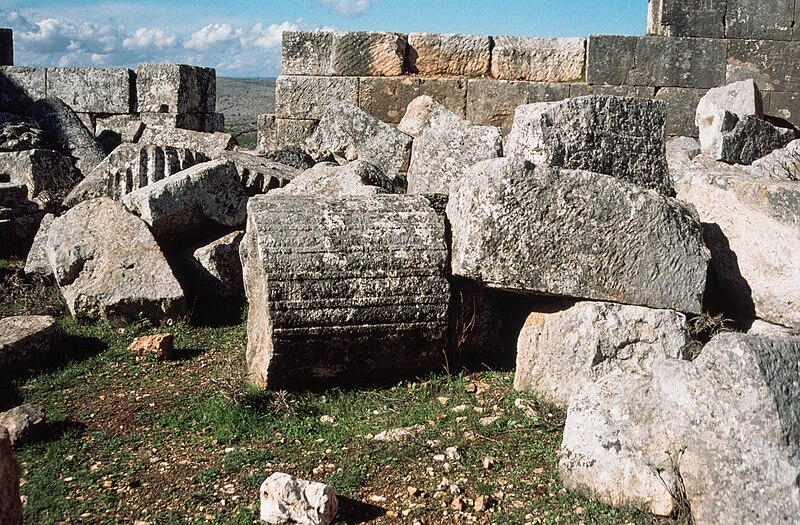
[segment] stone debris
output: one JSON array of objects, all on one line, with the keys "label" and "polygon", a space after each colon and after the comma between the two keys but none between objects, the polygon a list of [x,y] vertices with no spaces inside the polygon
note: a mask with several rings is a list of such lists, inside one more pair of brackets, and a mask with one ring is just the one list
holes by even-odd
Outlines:
[{"label": "stone debris", "polygon": [[59,351],[63,352],[63,345],[66,340],[66,333],[52,316],[13,316],[0,319],[0,375],[10,375],[28,369],[40,369],[46,367],[48,363],[59,356]]},{"label": "stone debris", "polygon": [[346,196],[374,196],[380,194],[387,194],[395,192],[393,182],[385,176],[379,168],[365,161],[356,160],[341,166],[337,164],[325,162],[319,163],[295,178],[285,187],[274,191],[274,195],[299,195],[335,198]]},{"label": "stone debris", "polygon": [[67,192],[76,179],[72,160],[58,151],[47,149],[32,149],[28,150],[0,153],[0,174],[4,174],[10,182],[25,185],[28,189],[28,196],[32,199],[38,197],[44,192],[52,196],[57,196]]},{"label": "stone debris", "polygon": [[47,149],[51,150],[56,149],[47,136],[32,119],[5,113],[0,114],[0,151],[5,152],[14,152],[38,149]]},{"label": "stone debris", "polygon": [[138,337],[128,346],[128,351],[135,356],[154,356],[160,360],[171,359],[174,349],[174,336],[171,334],[156,334],[154,335]]},{"label": "stone debris", "polygon": [[263,194],[275,189],[284,187],[301,173],[300,169],[256,155],[233,151],[225,151],[220,158],[233,163],[238,174],[245,192],[249,196]]},{"label": "stone debris", "polygon": [[145,124],[142,122],[141,118],[134,115],[113,115],[106,117],[100,117],[95,119],[95,135],[98,141],[104,149],[106,153],[112,153],[120,144],[134,143],[138,142],[145,128]]},{"label": "stone debris", "polygon": [[182,271],[185,283],[184,289],[190,289],[194,294],[209,297],[225,298],[244,297],[244,289],[241,262],[239,256],[239,248],[244,232],[236,231],[204,244],[198,247],[192,246],[185,250],[185,263]]},{"label": "stone debris", "polygon": [[518,338],[516,369],[513,387],[518,390],[528,390],[544,401],[566,408],[573,393],[584,385],[614,370],[620,370],[629,373],[645,373],[654,360],[667,358],[682,359],[690,342],[685,315],[670,310],[657,310],[635,306],[593,302],[578,302],[553,306],[552,311],[544,310],[530,313]]},{"label": "stone debris", "polygon": [[20,479],[21,473],[19,465],[13,455],[11,443],[8,433],[4,428],[0,427],[0,517],[3,525],[22,525],[23,510],[20,495]]},{"label": "stone debris", "polygon": [[669,177],[664,138],[665,107],[662,102],[645,99],[610,96],[588,96],[574,98],[559,102],[544,102],[520,106],[515,113],[514,122],[505,147],[505,155],[522,157],[538,165],[585,170],[604,174],[654,190],[668,196],[674,196],[673,182]]},{"label": "stone debris", "polygon": [[794,140],[784,147],[773,151],[767,155],[756,160],[749,166],[743,166],[742,168],[754,177],[787,181],[800,182],[800,140]]},{"label": "stone debris", "polygon": [[28,404],[23,404],[5,412],[0,413],[0,428],[4,427],[7,431],[12,445],[19,445],[30,442],[40,436],[46,424],[45,412],[41,406]]},{"label": "stone debris", "polygon": [[284,473],[274,473],[263,482],[260,488],[260,519],[272,525],[327,525],[332,522],[338,511],[338,501],[333,489],[329,486],[321,483],[306,481]]},{"label": "stone debris", "polygon": [[268,160],[303,171],[309,169],[315,165],[314,159],[306,152],[302,149],[297,147],[282,147],[284,148],[266,150],[261,156]]},{"label": "stone debris", "polygon": [[706,280],[708,253],[703,243],[701,226],[695,211],[678,201],[606,175],[582,171],[534,166],[521,158],[512,157],[481,162],[470,168],[462,179],[454,183],[446,210],[452,229],[452,274],[481,282],[486,286],[530,294],[563,296],[675,310],[688,313],[699,313]]}]

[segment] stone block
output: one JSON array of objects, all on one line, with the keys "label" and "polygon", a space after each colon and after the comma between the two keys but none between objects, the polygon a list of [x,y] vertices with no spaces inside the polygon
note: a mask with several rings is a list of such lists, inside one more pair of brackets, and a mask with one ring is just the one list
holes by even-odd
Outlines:
[{"label": "stone block", "polygon": [[106,153],[110,153],[118,146],[123,143],[134,143],[138,141],[145,128],[144,124],[140,118],[134,115],[114,115],[106,117],[97,117],[95,120],[95,134],[96,138],[103,148]]},{"label": "stone block", "polygon": [[27,185],[11,182],[0,182],[0,206],[5,207],[21,205],[27,200],[28,192],[29,191]]},{"label": "stone block", "polygon": [[446,107],[462,118],[466,118],[467,84],[467,79],[429,78],[420,78],[419,95],[427,95]]},{"label": "stone block", "polygon": [[281,75],[324,76],[333,74],[331,65],[333,50],[334,31],[286,31],[282,33]]},{"label": "stone block", "polygon": [[142,144],[150,144],[162,147],[184,148],[201,154],[210,159],[218,158],[223,151],[232,150],[237,145],[234,137],[228,133],[206,133],[178,128],[160,127],[147,127],[143,132],[139,141]]},{"label": "stone block", "polygon": [[795,21],[795,0],[772,0],[768,2],[751,2],[747,0],[726,0],[727,10],[725,21],[725,37],[732,39],[791,40]]},{"label": "stone block", "polygon": [[403,116],[409,103],[419,95],[420,81],[418,77],[361,77],[359,83],[358,106],[371,115],[386,123],[395,124],[399,123]]},{"label": "stone block", "polygon": [[244,232],[237,231],[221,237],[200,247],[190,247],[184,256],[187,260],[188,278],[191,288],[195,289],[198,295],[222,298],[243,297],[244,293],[241,262],[239,256],[239,246]]},{"label": "stone block", "polygon": [[268,151],[276,148],[277,138],[277,131],[276,118],[274,114],[261,114],[257,116],[257,135],[256,152],[262,154]]},{"label": "stone block", "polygon": [[147,126],[158,126],[184,129],[207,133],[224,132],[225,128],[224,123],[224,114],[220,113],[150,113],[144,112],[140,114],[141,121]]},{"label": "stone block", "polygon": [[76,113],[124,114],[134,112],[136,105],[136,81],[135,74],[132,70],[120,68],[50,68],[47,72],[47,92],[49,97],[55,97],[59,98],[71,107]]},{"label": "stone block", "polygon": [[794,92],[777,92],[766,93],[765,100],[766,98],[765,112],[767,115],[777,117],[787,121],[796,127],[800,128],[800,93]]},{"label": "stone block", "polygon": [[405,34],[371,31],[345,32],[317,32],[287,32],[283,33],[282,75],[329,76],[397,76],[403,74],[407,40]]},{"label": "stone block", "polygon": [[541,82],[572,82],[581,80],[584,76],[584,70],[586,59],[586,40],[581,38],[542,38],[499,36],[494,38],[494,45],[492,52],[491,73],[494,78],[506,80],[521,80]]},{"label": "stone block", "polygon": [[602,95],[626,97],[647,98],[654,98],[656,91],[654,87],[648,86],[627,86],[605,85],[603,84],[591,85],[584,83],[570,83],[570,98],[592,95]]},{"label": "stone block", "polygon": [[751,79],[764,91],[781,91],[794,92],[800,84],[800,63],[797,59],[800,54],[800,41],[791,42],[760,40],[729,40],[728,45],[726,76],[726,83]]},{"label": "stone block", "polygon": [[285,187],[274,190],[274,195],[285,195],[314,196],[329,198],[338,198],[348,196],[374,196],[378,194],[394,193],[393,181],[385,176],[379,168],[365,161],[356,160],[343,165],[330,162],[321,162],[299,174]]},{"label": "stone block", "polygon": [[649,0],[647,31],[649,35],[657,35],[671,37],[725,38],[726,8],[731,0]]},{"label": "stone block", "polygon": [[312,137],[319,124],[319,120],[314,120],[302,119],[304,120],[278,118],[276,121],[276,141],[274,145],[271,149],[277,149],[294,146],[302,146]]},{"label": "stone block", "polygon": [[31,442],[42,436],[47,427],[45,413],[41,405],[23,404],[10,410],[0,413],[0,428],[4,427],[8,430],[12,444],[18,446]]},{"label": "stone block", "polygon": [[666,127],[665,131],[667,136],[677,136],[698,137],[698,129],[695,123],[695,112],[700,99],[705,95],[706,90],[700,89],[665,87],[657,90],[655,99],[665,102],[666,108]]},{"label": "stone block", "polygon": [[0,66],[14,66],[13,32],[12,29],[3,28],[5,29],[0,29]]},{"label": "stone block", "polygon": [[67,336],[54,317],[48,316],[12,316],[0,319],[0,375],[6,376],[30,369],[39,369],[46,368],[47,364],[59,356],[59,350],[63,355],[63,347]]},{"label": "stone block", "polygon": [[0,111],[16,113],[24,112],[34,101],[46,97],[46,69],[21,66],[0,66]]},{"label": "stone block", "polygon": [[409,72],[423,76],[439,76],[484,77],[490,73],[492,40],[490,36],[431,33],[410,33],[408,37],[408,50]]},{"label": "stone block", "polygon": [[38,275],[52,277],[53,273],[46,252],[46,246],[49,229],[55,217],[53,214],[46,214],[41,221],[26,259],[24,270],[27,275]]},{"label": "stone block", "polygon": [[355,77],[288,76],[279,76],[276,82],[276,117],[290,119],[318,120],[322,118],[328,106],[335,102],[346,101],[354,104],[358,104],[358,89],[359,79]]},{"label": "stone block", "polygon": [[216,113],[216,73],[213,68],[176,64],[140,64],[137,69],[136,84],[138,96],[138,111],[156,113]]},{"label": "stone block", "polygon": [[587,51],[587,80],[589,84],[633,85],[644,86],[710,88],[722,84],[725,78],[725,67],[726,45],[724,40],[696,38],[673,38],[654,36],[633,37],[625,36],[592,35],[589,39]]},{"label": "stone block", "polygon": [[468,81],[467,92],[466,119],[475,123],[485,125],[500,126],[505,132],[511,129],[515,109],[521,105],[539,102],[557,101],[569,98],[569,83],[545,83],[521,81],[510,81],[474,79]]},{"label": "stone block", "polygon": [[229,161],[233,163],[242,185],[248,196],[252,196],[265,193],[285,186],[303,172],[301,170],[263,157],[240,151],[227,151],[222,154],[221,159]]},{"label": "stone block", "polygon": [[51,194],[56,194],[68,188],[75,180],[73,163],[70,159],[57,151],[42,149],[36,149],[18,152],[0,152],[0,174],[7,175],[11,183],[24,184],[28,189],[28,197],[33,198],[46,191]]},{"label": "stone block", "polygon": [[328,525],[333,522],[338,510],[338,501],[333,488],[325,484],[298,479],[288,474],[276,472],[267,478],[260,487],[260,519],[269,523],[284,524],[296,523],[301,524]]}]

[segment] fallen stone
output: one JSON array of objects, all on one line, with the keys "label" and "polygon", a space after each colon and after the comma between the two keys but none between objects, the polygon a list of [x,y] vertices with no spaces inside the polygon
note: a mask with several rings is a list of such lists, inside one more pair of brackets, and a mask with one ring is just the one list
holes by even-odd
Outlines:
[{"label": "fallen stone", "polygon": [[140,64],[137,69],[136,84],[138,99],[138,111],[142,113],[214,113],[216,109],[216,71],[212,68],[200,67],[181,64]]},{"label": "fallen stone", "polygon": [[705,284],[708,256],[702,237],[701,225],[695,211],[681,202],[609,176],[582,171],[534,166],[520,157],[482,161],[469,169],[461,179],[453,183],[446,211],[452,227],[452,274],[478,281],[489,287],[531,294],[563,296],[699,313]]},{"label": "fallen stone", "polygon": [[314,166],[315,162],[313,158],[306,152],[300,148],[294,147],[285,147],[283,148],[267,150],[261,155],[266,159],[303,171]]},{"label": "fallen stone", "polygon": [[48,195],[60,195],[66,192],[74,182],[75,178],[73,163],[70,159],[58,151],[42,149],[34,149],[25,151],[0,153],[0,176],[5,175],[11,183],[24,184],[28,189],[29,198],[37,198],[43,191]]},{"label": "fallen stone", "polygon": [[210,159],[218,159],[224,151],[233,150],[237,144],[235,139],[230,133],[205,133],[177,128],[163,127],[147,127],[143,132],[139,141],[140,144],[150,144],[161,147],[181,148],[197,152]]},{"label": "fallen stone", "polygon": [[748,176],[727,176],[701,170],[696,170],[684,176],[678,184],[678,198],[694,205],[704,226],[704,239],[711,252],[711,261],[725,293],[739,312],[748,317],[754,317],[789,327],[800,328],[800,310],[797,305],[800,294],[800,245],[796,242],[800,234],[800,188],[795,182],[758,179]]},{"label": "fallen stone", "polygon": [[357,160],[341,166],[333,163],[322,162],[293,179],[286,187],[276,190],[274,194],[337,198],[345,196],[374,196],[378,194],[394,193],[393,182],[385,176],[380,169],[367,162]]},{"label": "fallen stone", "polygon": [[95,136],[107,154],[110,153],[121,144],[138,142],[145,128],[145,126],[140,117],[133,115],[114,115],[107,117],[98,117],[95,121]]},{"label": "fallen stone", "polygon": [[40,435],[46,423],[45,412],[41,406],[28,404],[23,404],[0,414],[0,428],[4,427],[8,432],[10,440],[12,445],[19,445],[30,442]]},{"label": "fallen stone", "polygon": [[484,35],[471,35],[428,33],[410,33],[408,37],[409,55],[409,69],[411,73],[423,76],[446,76],[479,77],[487,76],[490,70],[491,54],[491,37]]},{"label": "fallen stone", "polygon": [[247,197],[233,163],[225,160],[217,160],[196,165],[177,174],[140,188],[124,196],[122,201],[126,208],[139,217],[151,228],[154,236],[162,245],[171,246],[199,239],[220,228],[237,228],[244,225],[246,218]]},{"label": "fallen stone", "polygon": [[800,140],[794,140],[784,147],[773,151],[767,155],[756,160],[749,166],[743,166],[742,168],[754,177],[777,180],[800,182]]},{"label": "fallen stone", "polygon": [[399,173],[407,171],[411,148],[412,138],[405,134],[371,116],[356,106],[347,102],[342,101],[331,104],[308,142],[314,149],[328,151],[343,158],[348,161],[361,160],[371,163],[381,169],[386,176],[392,178]]},{"label": "fallen stone", "polygon": [[373,436],[373,440],[381,442],[398,442],[411,441],[426,430],[427,427],[423,424],[410,425],[411,426],[388,429]]},{"label": "fallen stone", "polygon": [[22,503],[20,497],[20,479],[21,473],[19,465],[13,455],[11,443],[8,433],[4,428],[0,428],[0,514],[3,520],[3,525],[22,525]]},{"label": "fallen stone", "polygon": [[338,501],[334,492],[330,486],[321,483],[305,481],[284,473],[274,473],[263,482],[260,488],[260,519],[274,525],[327,525],[332,522],[338,511]]},{"label": "fallen stone", "polygon": [[59,99],[53,98],[40,99],[32,104],[28,111],[28,116],[33,117],[53,143],[57,145],[61,152],[70,156],[74,159],[77,170],[82,174],[86,175],[98,164],[104,159],[105,153],[93,135],[81,121],[72,109]]},{"label": "fallen stone", "polygon": [[536,164],[591,171],[604,174],[654,190],[668,196],[674,195],[674,187],[668,172],[664,142],[665,108],[662,102],[646,99],[595,95],[555,102],[524,105],[517,108],[512,128],[505,147],[505,155],[522,157]]},{"label": "fallen stone", "polygon": [[185,272],[189,274],[186,280],[189,284],[183,288],[192,288],[194,293],[208,297],[230,298],[244,296],[244,289],[242,273],[242,266],[239,256],[239,247],[243,236],[242,232],[237,231],[223,236],[209,243],[204,244],[187,252]]},{"label": "fallen stone", "polygon": [[239,152],[225,151],[220,158],[233,163],[246,193],[249,196],[266,193],[272,190],[284,187],[302,172],[298,169],[263,157]]},{"label": "fallen stone", "polygon": [[149,144],[123,144],[117,148],[86,176],[67,196],[64,201],[65,206],[71,207],[90,199],[101,197],[108,197],[118,200],[123,196],[209,160],[204,154],[184,148],[167,146],[162,147]]},{"label": "fallen stone", "polygon": [[47,316],[14,316],[0,319],[0,375],[14,374],[29,368],[40,368],[46,365],[60,350],[66,338],[66,334],[53,317]]},{"label": "fallen stone", "polygon": [[128,346],[128,350],[131,354],[141,357],[154,356],[159,360],[166,360],[172,357],[174,350],[174,336],[171,334],[156,334],[154,335],[138,337]]},{"label": "fallen stone", "polygon": [[146,223],[126,211],[122,204],[107,198],[99,198],[81,203],[53,221],[47,237],[47,254],[57,282],[72,315],[81,318],[125,319],[132,320],[144,317],[154,322],[176,320],[185,314],[186,307],[183,293]]},{"label": "fallen stone", "polygon": [[581,38],[538,38],[511,36],[495,36],[492,54],[491,73],[494,78],[506,80],[522,80],[544,82],[575,82],[584,78],[584,68],[586,60],[586,40]]},{"label": "fallen stone", "polygon": [[627,373],[646,372],[653,361],[662,358],[683,359],[690,340],[684,315],[671,310],[660,310],[610,303],[578,302],[560,305],[552,311],[533,312],[527,319],[518,339],[516,369],[514,384],[515,390],[529,390],[541,399],[566,409],[572,394],[584,385],[614,370],[619,370]]},{"label": "fallen stone", "polygon": [[27,275],[54,276],[46,251],[46,246],[49,229],[56,216],[52,214],[46,214],[42,219],[26,260],[24,270]]},{"label": "fallen stone", "polygon": [[247,362],[249,379],[254,385],[271,389],[312,387],[319,388],[330,385],[381,383],[439,368],[447,337],[447,319],[450,288],[445,275],[447,252],[442,218],[424,197],[385,195],[333,199],[275,194],[253,197],[248,204],[248,226],[240,248],[246,293],[249,301]]},{"label": "fallen stone", "polygon": [[700,154],[700,147],[699,143],[696,139],[689,137],[675,137],[666,142],[666,156],[668,169],[674,183],[692,164],[692,160]]},{"label": "fallen stone", "polygon": [[445,126],[454,121],[454,112],[428,95],[423,95],[413,99],[409,104],[403,117],[397,127],[398,130],[414,138],[418,137],[427,128],[436,126],[438,127]]},{"label": "fallen stone", "polygon": [[24,118],[6,114],[7,115],[0,119],[0,151],[4,152],[15,151],[23,151],[35,149],[56,149],[43,131],[33,122]]}]

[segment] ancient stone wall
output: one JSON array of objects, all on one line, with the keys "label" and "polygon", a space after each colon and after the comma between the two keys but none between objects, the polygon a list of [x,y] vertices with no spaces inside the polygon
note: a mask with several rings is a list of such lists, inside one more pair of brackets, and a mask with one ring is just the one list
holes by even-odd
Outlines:
[{"label": "ancient stone wall", "polygon": [[310,135],[330,102],[348,100],[387,123],[398,124],[409,102],[419,95],[428,95],[474,123],[510,128],[517,105],[562,99],[591,94],[625,95],[663,100],[667,107],[667,135],[698,136],[694,118],[697,102],[709,88],[753,77],[763,92],[765,113],[800,126],[800,29],[794,29],[795,0],[776,0],[780,6],[735,0],[651,0],[647,36],[591,36],[587,38],[540,38],[420,33],[405,34],[374,32],[292,32],[284,34],[282,75],[278,78],[275,115],[263,115],[259,123],[261,147],[302,141]]}]

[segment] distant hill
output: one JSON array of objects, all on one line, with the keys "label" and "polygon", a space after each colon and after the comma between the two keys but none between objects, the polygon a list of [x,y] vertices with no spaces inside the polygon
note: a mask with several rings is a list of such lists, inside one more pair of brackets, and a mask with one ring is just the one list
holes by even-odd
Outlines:
[{"label": "distant hill", "polygon": [[241,78],[217,77],[217,112],[224,113],[226,130],[238,136],[239,143],[243,146],[251,148],[255,146],[257,116],[266,113],[274,113],[275,105],[275,78]]}]

